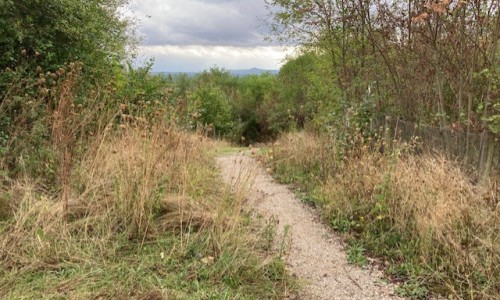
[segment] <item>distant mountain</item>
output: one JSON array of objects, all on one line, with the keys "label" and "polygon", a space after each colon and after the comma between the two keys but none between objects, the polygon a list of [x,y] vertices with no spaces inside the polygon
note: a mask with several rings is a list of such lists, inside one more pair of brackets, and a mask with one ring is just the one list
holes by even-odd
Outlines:
[{"label": "distant mountain", "polygon": [[[272,74],[273,75],[277,75],[279,72],[279,70],[270,70],[255,68],[251,68],[251,69],[229,70],[229,73],[234,76],[241,77],[251,75],[260,75],[266,73]],[[166,76],[170,75],[175,77],[176,76],[183,74],[185,74],[190,77],[193,77],[202,72],[153,72],[153,74],[158,75],[162,75]]]}]

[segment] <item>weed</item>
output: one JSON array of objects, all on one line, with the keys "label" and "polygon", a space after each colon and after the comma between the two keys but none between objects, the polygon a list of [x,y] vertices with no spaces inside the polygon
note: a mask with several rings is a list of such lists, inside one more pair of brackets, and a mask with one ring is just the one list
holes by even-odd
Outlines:
[{"label": "weed", "polygon": [[365,254],[366,251],[362,244],[358,243],[354,243],[348,246],[347,254],[348,262],[359,266],[364,266],[367,264],[367,260]]},{"label": "weed", "polygon": [[337,231],[342,233],[346,233],[350,231],[352,226],[357,224],[351,220],[349,220],[345,218],[339,217],[341,218],[332,218],[332,220],[330,222],[331,226]]},{"label": "weed", "polygon": [[418,279],[412,278],[411,279],[405,282],[398,287],[396,288],[396,292],[399,296],[404,297],[410,297],[413,299],[424,299],[428,296],[429,292],[429,291]]},{"label": "weed", "polygon": [[262,231],[262,236],[264,244],[263,245],[264,250],[269,251],[273,248],[274,243],[276,235],[276,228],[277,220],[273,218],[269,218]]},{"label": "weed", "polygon": [[266,273],[271,280],[277,281],[281,281],[286,280],[286,267],[284,261],[280,258],[274,258],[270,263],[266,265]]}]

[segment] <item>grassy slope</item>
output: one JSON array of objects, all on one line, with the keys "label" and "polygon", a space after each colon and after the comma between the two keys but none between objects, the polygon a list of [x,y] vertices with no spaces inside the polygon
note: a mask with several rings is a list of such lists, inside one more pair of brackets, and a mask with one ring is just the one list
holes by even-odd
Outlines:
[{"label": "grassy slope", "polygon": [[37,298],[106,299],[132,298],[145,299],[282,299],[288,290],[290,281],[279,258],[269,259],[274,255],[267,251],[269,229],[246,216],[242,211],[240,197],[231,193],[223,184],[209,152],[215,146],[202,137],[183,133],[171,128],[155,128],[148,131],[121,127],[122,132],[97,138],[85,157],[75,165],[71,179],[71,192],[68,221],[64,221],[64,213],[56,195],[52,195],[41,189],[28,178],[5,185],[3,196],[10,195],[10,203],[15,203],[13,215],[2,223],[0,229],[0,295],[9,299]]},{"label": "grassy slope", "polygon": [[366,262],[364,254],[381,257],[393,279],[403,281],[398,293],[414,298],[424,298],[433,292],[454,298],[487,299],[498,299],[500,293],[500,219],[498,186],[474,186],[460,169],[442,158],[426,156],[414,156],[410,145],[401,144],[392,152],[384,154],[369,149],[374,147],[359,137],[351,141],[355,150],[342,153],[335,146],[335,142],[328,138],[305,133],[296,133],[283,136],[265,157],[276,173],[276,177],[283,182],[294,183],[304,199],[319,208],[327,222],[344,234],[350,246],[348,254],[351,262],[361,264]]}]

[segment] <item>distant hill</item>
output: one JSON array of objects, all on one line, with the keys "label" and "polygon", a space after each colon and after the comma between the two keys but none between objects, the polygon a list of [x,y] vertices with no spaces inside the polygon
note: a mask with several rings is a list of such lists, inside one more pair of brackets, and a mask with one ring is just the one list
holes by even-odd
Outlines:
[{"label": "distant hill", "polygon": [[[269,70],[256,68],[253,68],[249,69],[229,70],[230,75],[241,77],[251,75],[260,75],[266,73],[272,74],[273,75],[277,75],[279,72],[279,70]],[[157,74],[166,76],[170,75],[175,76],[177,76],[181,74],[185,74],[190,77],[196,76],[198,74],[202,72],[153,72],[153,74]]]}]

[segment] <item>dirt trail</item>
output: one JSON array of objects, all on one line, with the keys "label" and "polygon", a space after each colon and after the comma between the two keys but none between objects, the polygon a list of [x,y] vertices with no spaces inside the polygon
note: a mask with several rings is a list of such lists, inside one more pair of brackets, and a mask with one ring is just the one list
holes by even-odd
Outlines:
[{"label": "dirt trail", "polygon": [[286,186],[276,183],[255,160],[247,155],[241,153],[219,157],[217,161],[221,168],[224,179],[234,187],[240,185],[244,181],[253,180],[253,184],[249,185],[246,194],[249,204],[260,214],[278,221],[277,237],[284,236],[284,231],[287,227],[288,244],[285,261],[290,272],[304,282],[304,288],[294,299],[398,299],[394,294],[394,287],[383,282],[381,272],[373,268],[360,268],[349,264],[344,250],[337,236],[318,220],[311,208],[301,202]]}]

